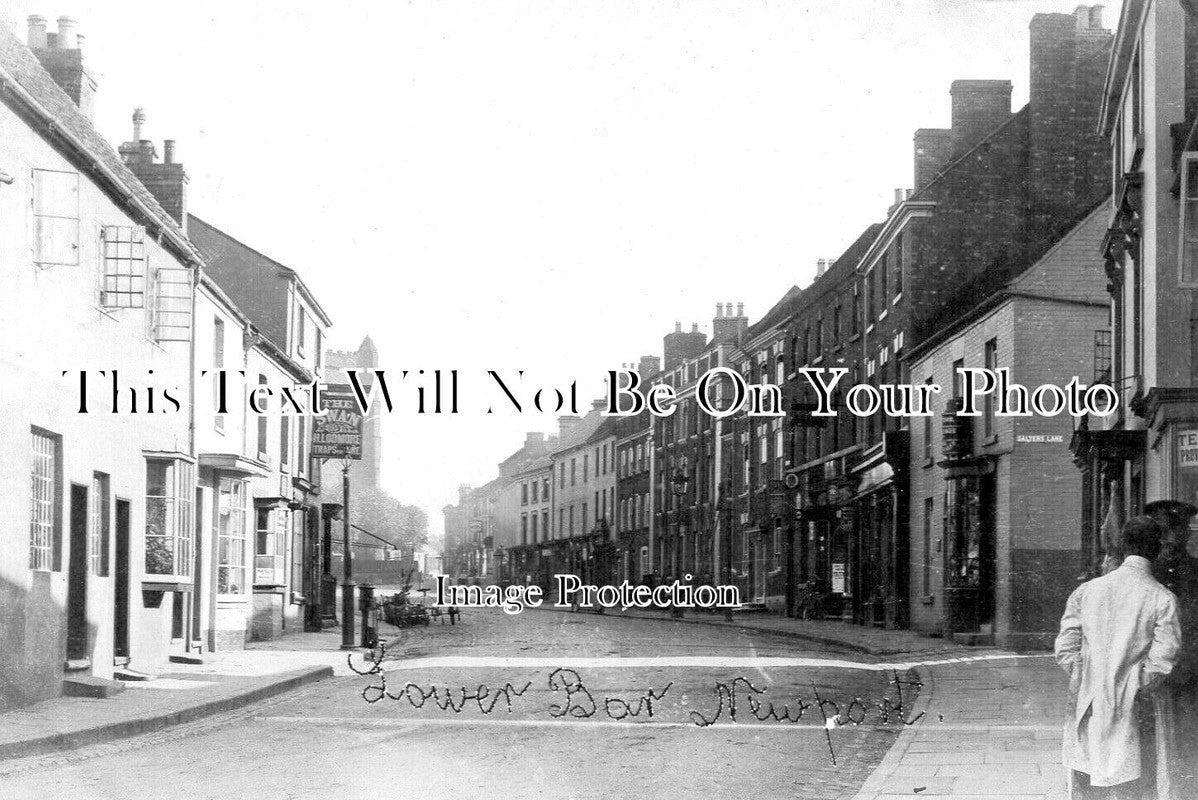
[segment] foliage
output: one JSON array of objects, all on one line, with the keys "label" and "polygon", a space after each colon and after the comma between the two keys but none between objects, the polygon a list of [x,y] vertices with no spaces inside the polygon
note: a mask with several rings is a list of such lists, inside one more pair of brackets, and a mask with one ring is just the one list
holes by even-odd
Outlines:
[{"label": "foliage", "polygon": [[428,541],[428,517],[422,509],[405,504],[381,489],[368,488],[353,493],[351,500],[351,519],[354,524],[375,535],[394,543],[401,548],[419,548]]}]

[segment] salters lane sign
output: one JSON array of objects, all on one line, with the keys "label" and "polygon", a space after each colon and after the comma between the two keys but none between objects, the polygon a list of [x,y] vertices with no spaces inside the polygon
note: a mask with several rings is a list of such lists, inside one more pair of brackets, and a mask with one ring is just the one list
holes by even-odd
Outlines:
[{"label": "salters lane sign", "polygon": [[322,397],[322,407],[327,413],[317,418],[312,437],[311,454],[316,458],[348,459],[357,460],[362,459],[363,415],[350,385],[329,385]]}]

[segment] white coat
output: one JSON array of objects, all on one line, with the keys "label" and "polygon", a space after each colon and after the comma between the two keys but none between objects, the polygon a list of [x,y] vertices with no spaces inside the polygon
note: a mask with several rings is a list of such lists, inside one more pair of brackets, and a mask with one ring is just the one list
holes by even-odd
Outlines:
[{"label": "white coat", "polygon": [[1153,687],[1174,668],[1180,645],[1180,633],[1175,596],[1154,578],[1148,560],[1132,554],[1113,572],[1080,585],[1070,596],[1055,645],[1056,661],[1070,677],[1070,690],[1077,700],[1064,732],[1064,766],[1088,774],[1092,786],[1112,786],[1138,779],[1141,771],[1141,754],[1135,703],[1139,691]]}]

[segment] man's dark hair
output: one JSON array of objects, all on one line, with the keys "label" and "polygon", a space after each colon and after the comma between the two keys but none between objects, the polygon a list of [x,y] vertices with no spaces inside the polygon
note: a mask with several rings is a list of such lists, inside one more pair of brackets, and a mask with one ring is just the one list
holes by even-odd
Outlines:
[{"label": "man's dark hair", "polygon": [[1127,521],[1122,532],[1122,541],[1124,554],[1141,556],[1149,560],[1154,560],[1159,553],[1161,546],[1162,530],[1160,526],[1153,518],[1146,516],[1136,516]]}]

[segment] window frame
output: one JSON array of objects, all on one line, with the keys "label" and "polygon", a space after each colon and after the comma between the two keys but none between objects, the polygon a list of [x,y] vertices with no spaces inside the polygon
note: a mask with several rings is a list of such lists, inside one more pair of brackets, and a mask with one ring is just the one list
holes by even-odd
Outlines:
[{"label": "window frame", "polygon": [[[1178,263],[1176,275],[1179,289],[1198,289],[1198,151],[1181,153],[1181,183],[1179,197]],[[1192,225],[1194,229],[1192,236],[1187,237],[1187,225]],[[1187,259],[1187,249],[1191,257]],[[1187,277],[1187,264],[1190,268]]]}]

